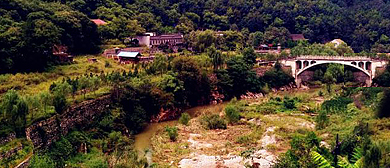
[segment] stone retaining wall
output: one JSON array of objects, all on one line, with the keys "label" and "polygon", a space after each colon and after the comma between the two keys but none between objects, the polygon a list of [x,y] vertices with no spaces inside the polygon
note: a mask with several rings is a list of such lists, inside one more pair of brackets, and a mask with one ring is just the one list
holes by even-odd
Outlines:
[{"label": "stone retaining wall", "polygon": [[15,139],[16,139],[16,134],[15,133],[11,133],[7,136],[2,138],[0,138],[0,145],[6,144],[7,143]]},{"label": "stone retaining wall", "polygon": [[83,128],[94,120],[101,115],[104,111],[108,110],[111,104],[111,99],[109,95],[96,99],[85,101],[77,105],[71,107],[66,110],[63,114],[54,116],[48,119],[35,123],[26,129],[26,135],[27,139],[31,140],[33,144],[35,149],[44,148],[49,146],[61,137],[65,135],[74,128]]}]

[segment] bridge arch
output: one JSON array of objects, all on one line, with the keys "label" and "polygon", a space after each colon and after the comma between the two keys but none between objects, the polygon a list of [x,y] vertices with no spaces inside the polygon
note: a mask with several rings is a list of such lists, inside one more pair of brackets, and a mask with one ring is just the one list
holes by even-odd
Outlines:
[{"label": "bridge arch", "polygon": [[326,61],[328,62],[323,62],[312,64],[308,66],[303,68],[304,69],[299,69],[299,70],[296,75],[297,78],[301,73],[302,73],[307,70],[315,66],[321,65],[324,64],[332,64],[330,63],[339,64],[346,65],[354,68],[359,70],[360,71],[364,73],[370,78],[371,78],[371,76],[369,72],[352,63],[348,62],[338,62]]}]

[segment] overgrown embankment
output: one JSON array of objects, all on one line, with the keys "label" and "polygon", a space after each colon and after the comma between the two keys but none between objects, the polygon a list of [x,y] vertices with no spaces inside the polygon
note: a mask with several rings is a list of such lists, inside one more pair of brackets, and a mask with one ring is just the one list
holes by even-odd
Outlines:
[{"label": "overgrown embankment", "polygon": [[111,99],[109,95],[107,95],[93,100],[89,100],[68,108],[63,114],[54,116],[50,118],[33,124],[26,129],[26,138],[32,141],[35,148],[41,148],[50,146],[54,141],[58,140],[62,136],[66,135],[69,131],[75,128],[81,128],[85,127],[89,123],[93,121],[105,111],[109,109],[111,104]]}]

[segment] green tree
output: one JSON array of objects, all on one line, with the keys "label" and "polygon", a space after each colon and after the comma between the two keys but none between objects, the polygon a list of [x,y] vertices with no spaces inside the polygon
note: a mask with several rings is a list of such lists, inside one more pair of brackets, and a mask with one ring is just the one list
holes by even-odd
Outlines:
[{"label": "green tree", "polygon": [[0,108],[3,116],[8,124],[12,126],[13,130],[15,130],[18,137],[20,137],[24,135],[24,128],[26,125],[26,115],[27,115],[29,111],[28,106],[24,99],[20,98],[18,94],[15,90],[10,90],[4,95],[1,105],[0,103]]},{"label": "green tree", "polygon": [[84,100],[85,98],[85,96],[88,88],[89,89],[91,86],[91,80],[87,77],[84,76],[80,78],[79,81],[79,85],[78,85],[80,90],[81,90],[84,96]]},{"label": "green tree", "polygon": [[168,64],[169,64],[167,56],[162,55],[158,54],[153,61],[154,62],[150,65],[150,69],[154,72],[157,72],[158,74],[163,75],[168,69]]},{"label": "green tree", "polygon": [[208,55],[212,60],[213,65],[214,69],[214,70],[218,70],[222,65],[223,67],[224,62],[221,51],[217,50],[213,44],[212,46],[207,49],[207,53]]},{"label": "green tree", "polygon": [[245,48],[243,52],[243,58],[246,63],[250,66],[252,67],[256,62],[256,54],[253,48]]}]

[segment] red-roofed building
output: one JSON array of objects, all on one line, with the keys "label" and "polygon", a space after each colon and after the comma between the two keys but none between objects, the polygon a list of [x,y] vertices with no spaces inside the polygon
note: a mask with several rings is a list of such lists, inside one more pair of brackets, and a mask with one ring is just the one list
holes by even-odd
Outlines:
[{"label": "red-roofed building", "polygon": [[104,21],[100,19],[91,19],[91,21],[95,23],[95,24],[99,26],[101,25],[105,25],[108,24]]},{"label": "red-roofed building", "polygon": [[306,40],[303,34],[290,34],[290,36],[288,37],[290,37],[292,41],[305,40]]}]

